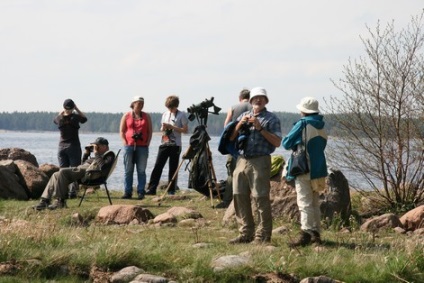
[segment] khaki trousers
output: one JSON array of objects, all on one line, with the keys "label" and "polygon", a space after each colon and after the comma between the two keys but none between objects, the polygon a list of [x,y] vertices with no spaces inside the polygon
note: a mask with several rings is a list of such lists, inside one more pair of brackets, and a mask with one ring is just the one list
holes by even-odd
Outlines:
[{"label": "khaki trousers", "polygon": [[[272,232],[272,221],[271,206],[269,194],[270,190],[270,181],[271,157],[268,155],[247,159],[241,156],[237,160],[237,164],[233,174],[233,189],[234,193],[233,197],[237,220],[241,225],[239,230],[241,235],[250,238],[259,238],[263,240],[270,240]],[[255,232],[255,223],[252,208],[252,203],[256,207],[258,224]]]},{"label": "khaki trousers", "polygon": [[72,183],[76,181],[81,179],[85,174],[86,170],[89,165],[85,163],[84,165],[76,167],[62,168],[58,171],[53,174],[50,179],[41,197],[45,199],[50,199],[55,198],[66,199],[68,196],[69,190],[68,186]]}]

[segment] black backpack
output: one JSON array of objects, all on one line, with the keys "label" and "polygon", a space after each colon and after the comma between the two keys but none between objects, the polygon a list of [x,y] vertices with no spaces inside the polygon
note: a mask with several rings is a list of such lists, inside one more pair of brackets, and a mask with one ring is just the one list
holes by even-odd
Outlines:
[{"label": "black backpack", "polygon": [[190,163],[186,166],[190,166],[189,171],[189,176],[188,187],[194,189],[204,195],[210,198],[209,185],[210,180],[212,185],[213,191],[213,196],[217,196],[217,193],[215,189],[216,180],[213,179],[212,173],[209,167],[209,162],[210,162],[208,154],[208,142],[210,138],[208,134],[204,125],[200,125],[195,128],[192,136],[190,138],[190,147],[187,152],[183,155],[183,159],[189,159]]}]

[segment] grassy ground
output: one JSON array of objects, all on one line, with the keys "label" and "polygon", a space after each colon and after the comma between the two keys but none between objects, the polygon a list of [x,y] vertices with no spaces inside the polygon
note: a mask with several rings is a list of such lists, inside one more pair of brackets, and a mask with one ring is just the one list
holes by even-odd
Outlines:
[{"label": "grassy ground", "polygon": [[[288,222],[283,219],[274,219],[274,227],[285,226],[291,230],[286,234],[273,236],[272,242],[274,249],[247,244],[233,246],[228,244],[228,240],[238,235],[237,227],[224,227],[221,222],[225,210],[212,209],[209,201],[196,192],[188,193],[189,198],[181,201],[167,200],[160,206],[149,197],[143,201],[119,199],[120,193],[114,192],[112,196],[114,204],[137,204],[149,209],[155,216],[166,211],[173,206],[184,206],[198,210],[206,218],[207,225],[197,228],[144,225],[106,226],[95,223],[94,218],[100,208],[108,204],[105,194],[101,190],[99,198],[92,194],[78,208],[78,200],[69,200],[67,209],[37,212],[30,207],[38,201],[21,202],[0,200],[0,261],[5,269],[8,265],[15,267],[6,272],[0,268],[0,282],[45,282],[50,279],[59,282],[83,282],[89,280],[89,274],[93,267],[103,271],[112,272],[127,266],[136,265],[151,274],[161,275],[179,282],[255,282],[255,276],[259,274],[292,274],[299,278],[323,275],[346,282],[424,282],[424,244],[422,239],[387,231],[372,235],[358,231],[357,225],[353,225],[353,232],[340,232],[329,229],[323,231],[324,246],[317,248],[312,246],[293,250],[288,248],[287,243],[299,230],[298,224]],[[247,267],[214,273],[210,265],[212,260],[221,256],[239,254],[249,252],[252,263]],[[87,225],[83,227],[72,225],[71,216],[76,212],[80,213]],[[192,245],[199,242],[210,243],[206,248],[196,248]]]}]

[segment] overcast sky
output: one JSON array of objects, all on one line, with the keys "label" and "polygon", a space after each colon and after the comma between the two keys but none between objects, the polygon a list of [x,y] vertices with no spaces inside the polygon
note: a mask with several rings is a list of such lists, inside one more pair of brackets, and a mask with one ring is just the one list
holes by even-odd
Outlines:
[{"label": "overcast sky", "polygon": [[267,89],[270,102],[267,107],[273,111],[297,112],[295,106],[303,96],[314,96],[324,105],[323,98],[341,94],[330,81],[341,78],[343,67],[350,59],[365,55],[360,36],[368,37],[367,25],[375,29],[378,19],[383,25],[394,20],[397,29],[405,28],[413,16],[419,15],[424,7],[424,0],[246,0],[169,0],[165,1],[157,0],[49,0],[0,0],[0,112],[27,111],[60,111],[65,98],[72,98],[81,110],[87,112],[110,112],[115,113],[128,111],[133,96],[138,95],[145,97],[145,112],[165,112],[164,101],[168,95],[175,94],[180,97],[180,111],[214,96],[214,103],[226,112],[231,105],[236,103],[240,89],[261,86]]}]

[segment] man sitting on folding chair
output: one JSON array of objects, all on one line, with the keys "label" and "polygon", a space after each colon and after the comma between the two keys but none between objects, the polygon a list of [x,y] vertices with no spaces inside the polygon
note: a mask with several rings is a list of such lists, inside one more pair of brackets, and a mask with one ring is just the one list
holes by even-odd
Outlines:
[{"label": "man sitting on folding chair", "polygon": [[[66,207],[66,199],[68,195],[68,185],[75,181],[84,182],[88,180],[93,180],[106,177],[110,170],[115,158],[115,154],[111,151],[109,151],[109,144],[106,138],[99,137],[91,144],[94,155],[92,158],[87,158],[84,163],[76,167],[61,168],[58,172],[56,172],[52,175],[41,197],[40,203],[33,207],[35,210],[43,210],[47,208],[51,209],[64,208]],[[52,198],[56,199],[54,203],[50,204]]]}]

